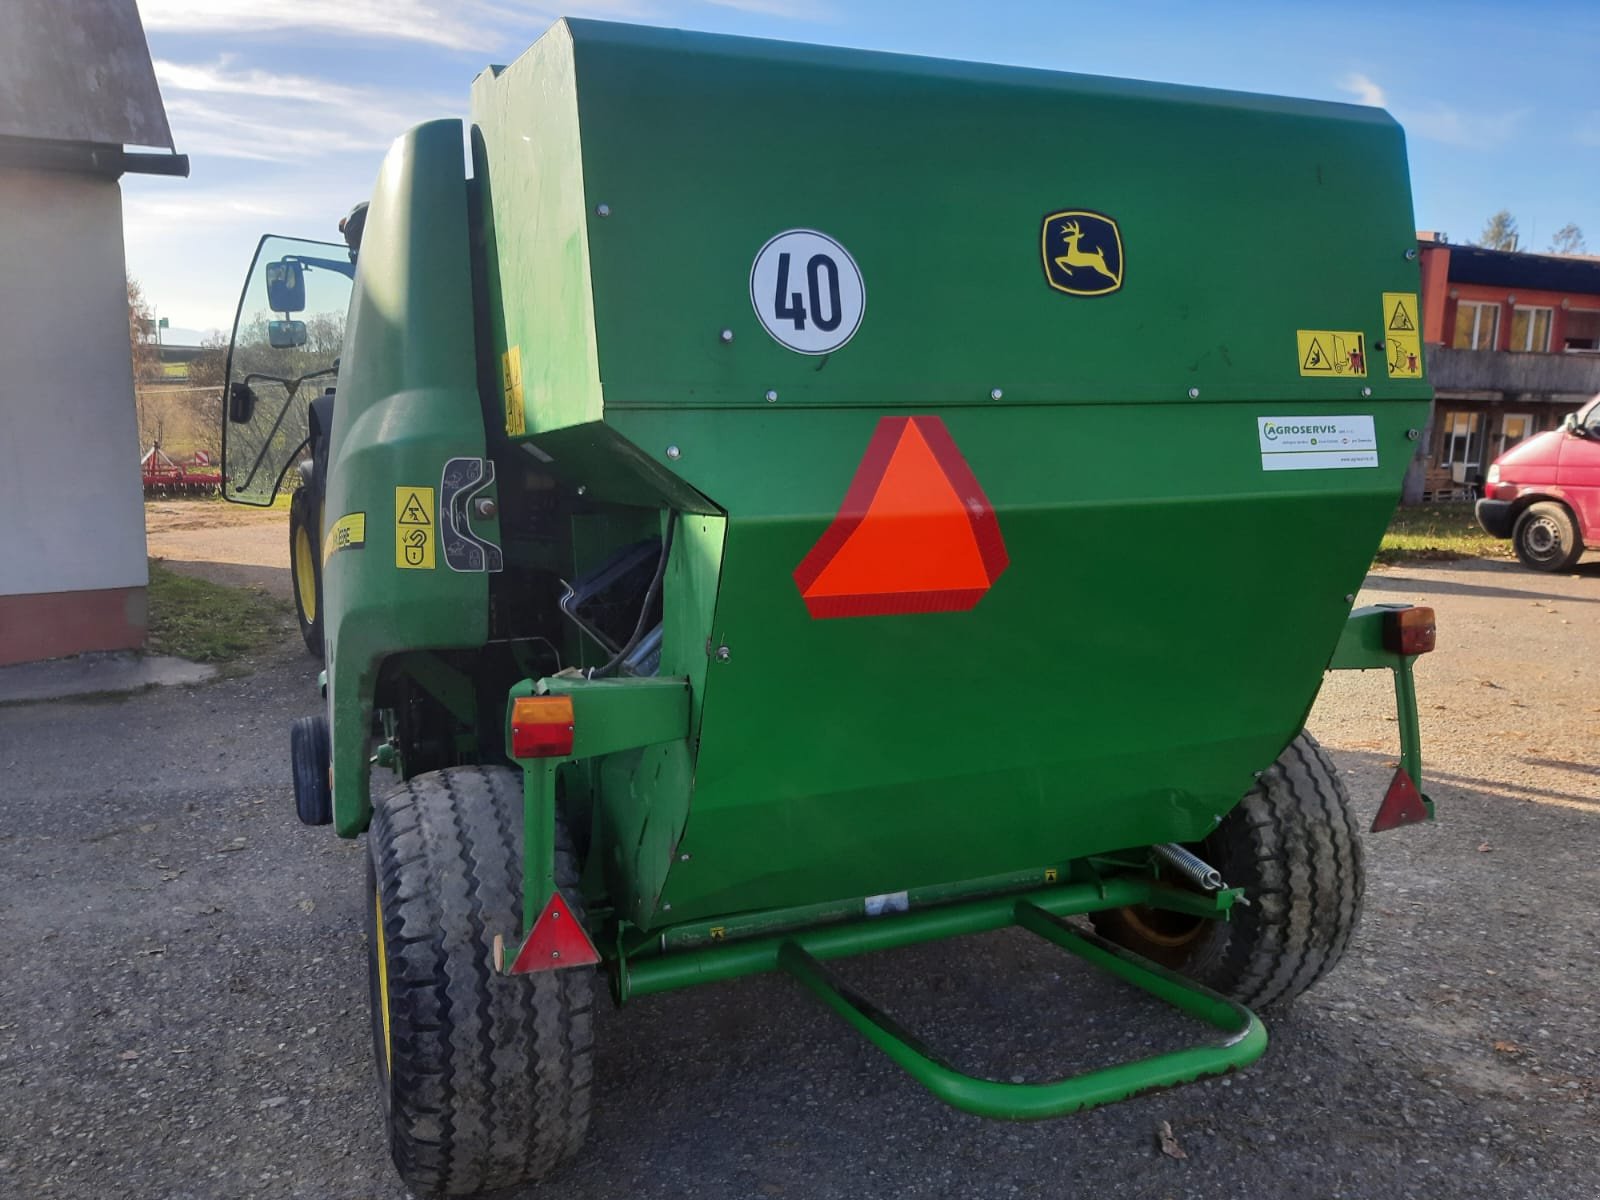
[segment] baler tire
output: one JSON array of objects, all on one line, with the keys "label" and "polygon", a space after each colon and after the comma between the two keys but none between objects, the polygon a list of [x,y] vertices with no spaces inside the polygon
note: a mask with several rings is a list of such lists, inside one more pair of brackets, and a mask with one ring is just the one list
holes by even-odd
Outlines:
[{"label": "baler tire", "polygon": [[[492,962],[494,936],[501,933],[512,955],[521,924],[523,786],[520,773],[504,767],[455,767],[413,777],[375,804],[367,839],[368,962],[375,1058],[392,1159],[405,1184],[419,1197],[465,1195],[539,1181],[577,1152],[587,1132],[591,1103],[593,970],[586,967],[514,976],[498,975]],[[556,881],[575,918],[584,917],[577,858],[563,822],[557,821]]]},{"label": "baler tire", "polygon": [[323,596],[321,562],[321,537],[318,518],[320,506],[316,494],[301,486],[291,496],[289,520],[290,562],[292,588],[300,632],[308,653],[320,660],[323,656]]},{"label": "baler tire", "polygon": [[[1552,572],[1569,570],[1585,551],[1573,515],[1560,503],[1546,501],[1533,504],[1518,516],[1512,531],[1513,548],[1520,562],[1531,569]],[[1541,531],[1548,537],[1552,544],[1546,549],[1538,544],[1537,536]]]},{"label": "baler tire", "polygon": [[1195,919],[1186,936],[1152,939],[1138,911],[1112,910],[1092,915],[1093,926],[1104,936],[1253,1008],[1287,1004],[1324,976],[1342,957],[1359,922],[1364,889],[1362,842],[1343,784],[1331,760],[1312,736],[1303,730],[1210,836],[1191,848],[1220,872],[1227,886],[1245,888],[1250,905],[1235,905],[1228,920]]}]

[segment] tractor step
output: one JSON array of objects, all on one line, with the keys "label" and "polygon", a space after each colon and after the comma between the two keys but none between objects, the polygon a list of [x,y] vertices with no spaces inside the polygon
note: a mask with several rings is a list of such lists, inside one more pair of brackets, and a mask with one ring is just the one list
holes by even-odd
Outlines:
[{"label": "tractor step", "polygon": [[1159,1089],[1242,1068],[1257,1059],[1267,1047],[1267,1034],[1259,1018],[1246,1007],[1088,932],[1072,927],[1062,918],[1022,898],[1013,907],[1013,923],[1222,1031],[1225,1036],[1210,1042],[1045,1083],[1006,1083],[974,1077],[957,1071],[870,1002],[833,977],[797,940],[785,940],[778,950],[778,966],[800,982],[847,1023],[937,1097],[956,1108],[982,1116],[1018,1120],[1040,1119],[1081,1111]]}]

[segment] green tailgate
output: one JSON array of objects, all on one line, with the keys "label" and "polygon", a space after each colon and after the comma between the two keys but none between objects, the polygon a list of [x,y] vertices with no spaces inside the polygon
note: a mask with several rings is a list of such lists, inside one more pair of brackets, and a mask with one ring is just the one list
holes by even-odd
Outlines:
[{"label": "green tailgate", "polygon": [[[1397,495],[1432,393],[1424,380],[1389,378],[1383,294],[1418,292],[1403,134],[1384,112],[1362,108],[573,21],[557,27],[517,63],[481,77],[474,89],[474,162],[483,195],[494,356],[521,360],[507,425],[595,498],[727,516],[714,538],[678,542],[674,556],[721,545],[720,576],[669,574],[662,673],[692,680],[699,717],[685,769],[661,770],[666,751],[607,764],[604,802],[630,810],[673,862],[664,879],[618,901],[641,926],[892,891],[1205,834],[1299,729]],[[1008,564],[969,610],[815,619],[793,575],[837,515],[883,418],[937,416],[996,514]],[[831,354],[797,354],[768,334],[752,305],[752,263],[774,234],[821,230],[858,265],[866,298],[857,333]],[[1046,215],[1072,212],[1116,222],[1119,287],[1090,297],[1053,288]],[[1376,465],[1268,468],[1263,417],[1339,431],[1370,420]],[[1326,370],[1331,333],[1357,336],[1368,361]],[[696,610],[715,592],[712,620],[673,620],[674,605]]]}]

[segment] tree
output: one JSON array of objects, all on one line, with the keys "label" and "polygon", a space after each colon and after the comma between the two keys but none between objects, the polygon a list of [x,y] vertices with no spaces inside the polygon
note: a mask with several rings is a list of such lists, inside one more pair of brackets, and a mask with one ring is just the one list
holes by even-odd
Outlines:
[{"label": "tree", "polygon": [[1580,255],[1586,253],[1586,243],[1581,228],[1575,224],[1570,222],[1558,230],[1553,236],[1549,250],[1553,253],[1567,255]]},{"label": "tree", "polygon": [[1517,249],[1519,237],[1516,220],[1508,210],[1502,209],[1497,212],[1488,220],[1476,244],[1482,247],[1496,250],[1513,251]]}]

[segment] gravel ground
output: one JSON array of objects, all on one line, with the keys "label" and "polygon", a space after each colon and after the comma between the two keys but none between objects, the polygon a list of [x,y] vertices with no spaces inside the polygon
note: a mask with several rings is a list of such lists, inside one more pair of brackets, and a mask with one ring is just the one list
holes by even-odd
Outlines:
[{"label": "gravel ground", "polygon": [[148,555],[163,559],[169,567],[228,585],[259,587],[284,600],[292,600],[292,584],[289,572],[288,508],[254,508],[214,499],[155,499],[145,502]]},{"label": "gravel ground", "polygon": [[[740,1197],[1501,1197],[1600,1198],[1600,949],[1600,741],[1594,733],[1600,706],[1600,565],[1552,579],[1498,563],[1375,572],[1362,600],[1426,599],[1440,610],[1440,651],[1418,665],[1428,776],[1441,821],[1370,838],[1367,916],[1342,967],[1287,1012],[1267,1015],[1272,1047],[1245,1073],[1029,1126],[987,1121],[946,1110],[784,979],[765,978],[648,999],[598,1019],[597,1115],[586,1154],[541,1195]],[[401,1197],[380,1132],[366,1021],[358,846],[294,824],[285,752],[288,721],[317,707],[313,669],[287,629],[283,645],[248,677],[100,702],[0,708],[0,753],[11,795],[0,842],[0,1189],[3,1197]],[[1153,1004],[1083,972],[1022,934],[1006,933],[893,952],[840,968],[962,1065],[1029,1079],[1173,1044],[1192,1031]],[[1372,817],[1394,758],[1394,730],[1386,673],[1334,677],[1310,722],[1345,773],[1363,824]],[[1156,1136],[1168,1121],[1187,1159],[1163,1156]]]}]

